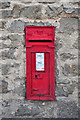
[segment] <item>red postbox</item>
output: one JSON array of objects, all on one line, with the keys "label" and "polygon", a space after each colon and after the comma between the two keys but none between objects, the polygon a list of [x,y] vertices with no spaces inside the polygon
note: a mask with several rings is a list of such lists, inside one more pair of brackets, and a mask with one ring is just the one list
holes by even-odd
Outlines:
[{"label": "red postbox", "polygon": [[26,48],[26,99],[29,100],[55,100],[55,27],[51,26],[26,26],[25,30]]}]

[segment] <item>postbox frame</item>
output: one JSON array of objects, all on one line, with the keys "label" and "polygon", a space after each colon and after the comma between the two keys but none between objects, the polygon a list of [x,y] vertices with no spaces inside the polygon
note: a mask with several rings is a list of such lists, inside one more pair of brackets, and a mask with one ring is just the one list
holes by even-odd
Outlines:
[{"label": "postbox frame", "polygon": [[[26,51],[26,99],[29,100],[55,100],[55,27],[53,26],[26,26],[25,29],[25,37]],[[27,68],[29,67],[27,66],[31,66],[31,62],[30,65],[27,63],[29,63],[29,59],[31,60],[32,59],[30,54],[33,53],[42,53],[40,52],[44,53],[45,56],[45,53],[49,53],[50,57],[54,60],[49,61],[51,62],[50,65],[50,72],[52,68],[53,72],[53,76],[51,71],[50,73],[50,95],[40,96],[36,96],[32,94],[31,93],[31,85],[30,87],[31,83],[31,75],[29,71],[30,70],[31,72],[31,67]],[[31,43],[28,39],[28,27],[29,29],[31,28],[35,28],[33,29],[37,28],[40,29],[47,28],[45,29],[49,28],[53,29],[52,43],[48,43],[44,42],[44,46],[41,42],[32,42],[32,45]],[[45,47],[46,47],[47,45],[48,49],[46,52],[45,49],[41,49],[40,51],[39,47],[37,50],[33,49],[33,46],[35,49],[35,46],[40,47],[38,46]],[[53,57],[51,57],[51,51],[53,51],[52,54]],[[45,63],[44,61],[44,65],[45,67]],[[35,60],[34,62],[36,63]],[[42,72],[41,70],[40,72]],[[29,58],[28,57],[29,55]],[[45,58],[44,59],[45,61]]]}]

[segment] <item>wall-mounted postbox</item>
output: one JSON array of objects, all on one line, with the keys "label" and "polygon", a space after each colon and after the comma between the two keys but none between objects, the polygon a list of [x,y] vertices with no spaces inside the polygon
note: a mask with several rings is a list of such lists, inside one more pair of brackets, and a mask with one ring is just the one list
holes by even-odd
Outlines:
[{"label": "wall-mounted postbox", "polygon": [[55,28],[52,26],[27,26],[25,29],[26,38],[25,36],[26,42],[26,99],[29,100],[55,100]]}]

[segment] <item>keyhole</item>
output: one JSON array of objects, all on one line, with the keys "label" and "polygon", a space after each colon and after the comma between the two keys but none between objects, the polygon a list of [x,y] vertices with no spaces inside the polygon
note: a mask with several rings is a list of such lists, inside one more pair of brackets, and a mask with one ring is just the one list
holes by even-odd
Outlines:
[{"label": "keyhole", "polygon": [[35,75],[35,78],[37,78],[37,75]]}]

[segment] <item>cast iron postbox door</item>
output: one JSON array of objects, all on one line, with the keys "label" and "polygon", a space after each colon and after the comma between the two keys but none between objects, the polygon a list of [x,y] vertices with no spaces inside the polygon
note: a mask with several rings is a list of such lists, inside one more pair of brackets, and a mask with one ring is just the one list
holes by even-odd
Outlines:
[{"label": "cast iron postbox door", "polygon": [[26,42],[26,99],[29,100],[55,100],[55,42],[54,44],[55,28],[52,26],[28,26],[25,28],[26,38],[25,36]]},{"label": "cast iron postbox door", "polygon": [[50,87],[50,82],[49,84],[50,80],[50,68],[49,64],[50,60],[49,57],[49,53],[45,53],[47,52],[43,53],[32,53],[32,61],[35,61],[33,62],[32,63],[32,94],[39,96],[43,96],[51,94],[50,93],[49,89]]}]

